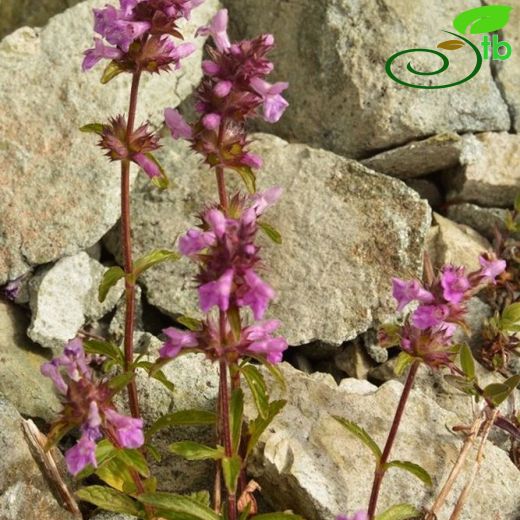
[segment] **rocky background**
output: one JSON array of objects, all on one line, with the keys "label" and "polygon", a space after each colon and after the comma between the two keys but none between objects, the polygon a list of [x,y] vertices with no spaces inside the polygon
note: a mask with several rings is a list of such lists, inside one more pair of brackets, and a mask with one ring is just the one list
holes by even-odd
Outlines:
[{"label": "rocky background", "polygon": [[[513,45],[513,55],[507,62],[486,62],[477,77],[460,87],[433,91],[404,88],[389,80],[382,68],[388,56],[404,48],[434,47],[457,13],[481,5],[479,0],[463,0],[456,3],[396,0],[222,0],[230,12],[235,38],[273,32],[278,42],[275,60],[278,78],[289,81],[289,109],[279,125],[257,128],[254,147],[265,159],[258,186],[283,185],[284,197],[270,217],[283,234],[283,246],[264,243],[270,269],[266,277],[280,294],[270,313],[282,320],[291,348],[283,368],[289,384],[285,391],[273,384],[275,394],[283,394],[290,403],[263,438],[250,472],[263,487],[267,506],[296,510],[308,520],[331,520],[338,512],[351,513],[365,506],[374,463],[357,440],[345,434],[330,415],[344,415],[360,423],[382,444],[402,386],[393,373],[394,357],[376,344],[375,329],[394,314],[390,277],[420,277],[423,251],[427,249],[437,266],[449,261],[473,268],[479,253],[491,247],[495,225],[500,226],[520,187],[520,0],[510,0],[512,19],[500,35]],[[105,0],[2,0],[0,11],[0,164],[0,285],[15,281],[20,290],[14,303],[5,297],[0,306],[0,520],[67,520],[75,517],[65,510],[26,440],[21,418],[32,419],[44,432],[61,406],[48,380],[41,376],[38,368],[80,330],[122,339],[122,285],[115,288],[103,305],[97,302],[97,287],[106,268],[118,262],[119,175],[79,127],[125,110],[130,85],[122,76],[103,88],[96,73],[80,73],[81,52],[91,41],[91,10]],[[470,400],[424,370],[410,401],[394,457],[418,462],[435,477],[434,489],[427,490],[408,474],[390,472],[383,488],[381,507],[404,501],[429,503],[450,470],[462,441],[448,428],[470,420]],[[135,179],[133,197],[135,254],[174,246],[176,237],[194,223],[193,213],[214,193],[213,180],[183,143],[168,141],[160,157],[175,187],[159,194],[142,175]],[[192,266],[181,261],[149,270],[141,280],[137,349],[158,350],[160,330],[182,313],[197,314],[195,292],[191,290]],[[486,459],[462,520],[518,520],[520,516],[520,473],[508,456],[508,443],[498,436],[488,442]],[[216,370],[197,356],[186,356],[166,369],[176,386],[172,394],[154,380],[139,379],[147,421],[178,408],[213,408],[217,392]],[[139,117],[159,127],[164,106],[182,106],[199,81],[203,41],[198,40],[199,52],[189,58],[181,74],[148,78],[141,91]],[[185,462],[171,455],[155,468],[163,490],[186,492],[205,488],[211,481],[211,466]],[[218,8],[217,0],[208,0],[196,11],[187,35],[206,22]],[[159,448],[187,436],[210,436],[210,432],[178,431],[158,437]],[[476,325],[492,311],[484,302],[474,298],[471,315]],[[463,54],[446,75],[465,76]],[[122,515],[98,514],[96,520],[124,520]],[[510,373],[520,373],[520,363],[511,363]],[[497,378],[479,367],[483,380]],[[478,334],[470,341],[478,348]]]}]

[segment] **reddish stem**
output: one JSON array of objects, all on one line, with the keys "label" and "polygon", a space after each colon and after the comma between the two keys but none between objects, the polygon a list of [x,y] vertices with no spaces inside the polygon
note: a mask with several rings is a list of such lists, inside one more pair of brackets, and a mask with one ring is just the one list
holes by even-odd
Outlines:
[{"label": "reddish stem", "polygon": [[395,440],[410,393],[413,386],[414,382],[420,362],[416,360],[410,368],[407,377],[394,418],[384,449],[381,458],[376,467],[369,504],[368,513],[369,520],[374,520],[381,485],[386,471],[385,467]]},{"label": "reddish stem", "polygon": [[[132,278],[133,269],[132,248],[131,223],[130,192],[130,163],[127,159],[121,162],[121,225],[122,247],[126,277],[125,286],[125,304],[124,360],[125,371],[133,371],[133,343],[135,312],[135,282]],[[136,72],[133,76],[131,89],[126,136],[128,143],[132,134],[135,121],[140,76],[140,72]],[[136,384],[134,377],[127,386],[129,401],[129,405],[132,416],[136,418],[140,418],[140,411]]]}]

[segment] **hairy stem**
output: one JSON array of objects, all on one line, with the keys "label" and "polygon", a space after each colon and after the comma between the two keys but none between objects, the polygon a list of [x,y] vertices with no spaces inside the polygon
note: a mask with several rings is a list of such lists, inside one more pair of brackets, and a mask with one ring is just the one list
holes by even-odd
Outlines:
[{"label": "hairy stem", "polygon": [[392,425],[383,451],[381,458],[376,467],[369,504],[368,513],[369,520],[374,520],[380,489],[386,470],[385,466],[388,461],[391,450],[395,441],[396,436],[402,419],[403,413],[416,377],[417,371],[419,367],[419,361],[415,361],[411,366],[397,407]]},{"label": "hairy stem", "polygon": [[[121,225],[122,247],[124,262],[124,269],[126,274],[125,283],[125,304],[124,355],[125,371],[133,370],[133,341],[135,314],[135,282],[132,278],[133,269],[131,223],[130,192],[130,163],[127,159],[121,162]],[[133,76],[131,89],[126,136],[128,143],[133,130],[135,121],[137,101],[140,78],[140,73],[136,72]],[[136,418],[140,418],[140,412],[135,377],[128,385],[128,391],[129,405],[132,416]]]}]

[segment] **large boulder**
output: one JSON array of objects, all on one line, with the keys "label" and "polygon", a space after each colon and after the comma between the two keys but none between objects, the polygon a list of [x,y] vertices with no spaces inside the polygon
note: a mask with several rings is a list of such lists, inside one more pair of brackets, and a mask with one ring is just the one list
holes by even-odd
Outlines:
[{"label": "large boulder", "polygon": [[[117,220],[119,213],[119,177],[116,164],[111,165],[96,146],[93,136],[80,133],[78,129],[86,123],[102,121],[127,110],[130,78],[126,75],[118,77],[107,86],[100,85],[100,69],[87,74],[81,72],[82,51],[92,45],[92,8],[103,6],[106,0],[88,0],[53,18],[44,29],[21,28],[0,42],[0,60],[2,67],[0,74],[0,161],[2,165],[2,188],[0,192],[0,284],[18,277],[35,265],[46,263],[82,250],[98,241]],[[182,73],[154,75],[143,78],[137,122],[148,119],[156,123],[161,121],[164,107],[177,104],[190,93],[201,77],[200,67],[203,39],[197,38],[198,51],[184,62]],[[217,8],[217,0],[208,0],[194,12],[192,20],[185,28],[186,38],[193,39],[195,28],[207,21]]]},{"label": "large boulder", "polygon": [[[430,211],[426,202],[400,181],[374,173],[358,163],[325,151],[286,142],[273,136],[258,134],[253,149],[264,158],[264,167],[258,175],[259,191],[277,184],[285,190],[281,199],[264,217],[281,231],[284,243],[279,247],[261,235],[266,280],[278,291],[278,298],[271,308],[270,315],[283,321],[283,332],[292,346],[317,340],[337,346],[365,331],[375,322],[384,321],[395,309],[390,288],[391,276],[420,276],[425,235],[430,223]],[[193,154],[185,143],[170,144],[161,157],[176,185],[174,189],[159,194],[144,182],[139,182],[133,198],[133,220],[136,256],[157,248],[174,248],[177,236],[198,222],[196,216],[208,202],[217,198],[213,173],[201,165],[199,157]],[[197,297],[193,281],[196,271],[194,264],[185,259],[174,264],[168,263],[147,271],[141,278],[149,302],[174,317],[180,314],[197,315]],[[113,229],[106,244],[118,255],[119,230]],[[229,185],[236,184],[236,176],[228,173]]]},{"label": "large boulder", "polygon": [[[286,365],[282,365],[288,387],[286,393],[271,380],[271,399],[285,398],[289,402],[261,438],[259,446],[249,468],[253,477],[261,484],[264,494],[277,509],[292,509],[308,520],[332,519],[339,513],[348,514],[367,507],[375,464],[372,453],[334,419],[335,414],[361,425],[381,447],[384,443],[403,387],[401,383],[393,380],[379,388],[353,387],[350,383],[337,387],[332,379],[305,375]],[[409,460],[421,465],[432,475],[434,484],[431,490],[413,476],[396,469],[388,471],[382,486],[379,504],[379,512],[397,503],[411,503],[419,507],[430,505],[451,470],[462,444],[461,437],[450,432],[450,427],[461,423],[458,416],[445,410],[420,391],[413,390],[390,458],[396,460]],[[485,448],[486,456],[460,520],[472,520],[498,517],[502,520],[517,520],[520,506],[520,474],[505,452],[488,442]],[[456,500],[472,469],[471,455],[437,520],[447,520]],[[248,401],[246,416],[255,416],[254,405]]]},{"label": "large boulder", "polygon": [[[318,145],[355,158],[364,157],[375,151],[394,147],[418,138],[446,131],[462,132],[510,130],[510,118],[508,109],[492,76],[489,62],[485,61],[479,73],[471,80],[458,87],[429,90],[405,87],[390,79],[385,72],[385,63],[394,53],[407,49],[436,49],[437,44],[453,37],[443,31],[453,29],[452,20],[462,11],[481,6],[480,0],[465,0],[454,3],[434,3],[424,0],[411,3],[407,0],[305,0],[281,3],[277,0],[225,0],[224,4],[229,7],[234,29],[233,36],[250,37],[262,32],[273,32],[278,42],[274,60],[277,66],[276,78],[289,82],[288,98],[291,106],[275,131],[284,137]],[[409,61],[418,71],[434,71],[440,68],[440,58],[429,53],[419,52],[396,59],[393,69],[399,78],[417,84],[445,85],[466,78],[475,66],[475,52],[467,45],[456,52],[446,52],[451,64],[445,72],[436,76],[414,76],[405,69]],[[475,44],[480,45],[481,35],[469,36]]]}]

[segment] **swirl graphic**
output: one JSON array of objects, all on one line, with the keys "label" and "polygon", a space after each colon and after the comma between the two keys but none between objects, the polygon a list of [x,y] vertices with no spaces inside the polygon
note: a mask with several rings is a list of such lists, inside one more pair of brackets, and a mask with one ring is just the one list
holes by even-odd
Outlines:
[{"label": "swirl graphic", "polygon": [[449,60],[447,56],[439,51],[431,49],[410,49],[397,52],[388,59],[385,66],[385,70],[390,78],[401,85],[413,88],[426,89],[438,89],[452,87],[466,82],[473,78],[480,70],[483,62],[483,59],[478,48],[470,41],[459,34],[453,33],[449,31],[442,31],[461,39],[473,49],[476,57],[476,64],[472,72],[466,77],[461,80],[445,85],[418,85],[406,82],[400,79],[392,72],[391,68],[394,61],[399,57],[406,54],[418,52],[424,52],[436,55],[442,60],[442,66],[435,71],[425,72],[419,71],[415,69],[409,61],[407,65],[407,70],[413,74],[421,76],[431,76],[440,74],[449,68]]}]

